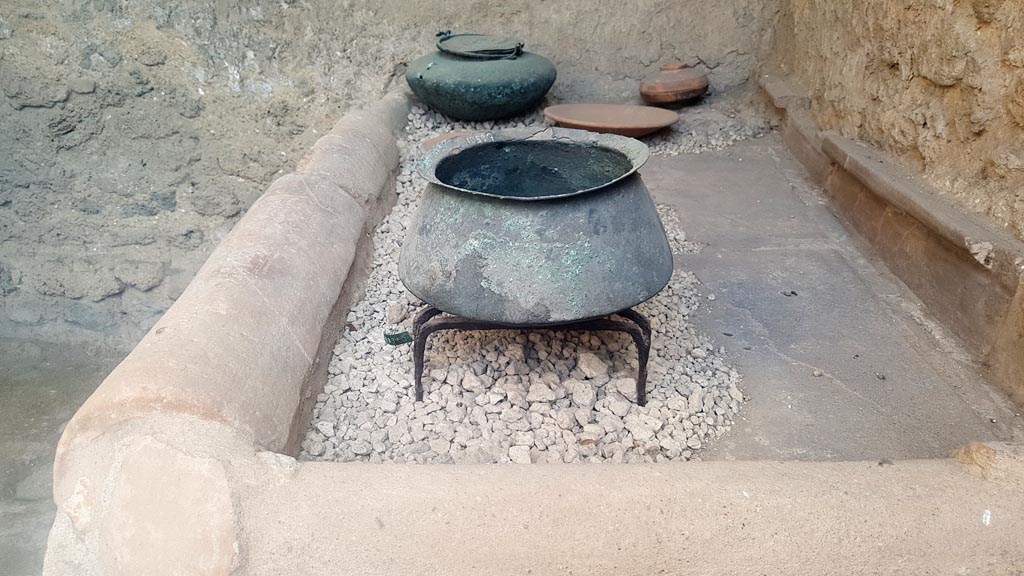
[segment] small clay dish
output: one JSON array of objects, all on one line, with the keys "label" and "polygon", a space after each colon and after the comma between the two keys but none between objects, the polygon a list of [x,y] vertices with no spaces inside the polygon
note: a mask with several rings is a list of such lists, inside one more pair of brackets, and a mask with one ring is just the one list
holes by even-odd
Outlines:
[{"label": "small clay dish", "polygon": [[697,100],[707,93],[709,85],[707,74],[682,63],[674,63],[661,66],[660,71],[644,79],[640,86],[640,94],[644,101],[650,104],[661,105],[683,104]]},{"label": "small clay dish", "polygon": [[548,121],[559,126],[586,130],[594,132],[615,134],[632,137],[644,136],[675,124],[679,118],[677,112],[646,106],[586,103],[584,104],[562,104],[545,108],[544,115]]}]

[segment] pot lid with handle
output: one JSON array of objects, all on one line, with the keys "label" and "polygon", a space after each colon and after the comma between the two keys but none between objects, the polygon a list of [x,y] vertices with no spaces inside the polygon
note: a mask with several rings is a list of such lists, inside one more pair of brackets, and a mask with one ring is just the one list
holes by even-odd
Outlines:
[{"label": "pot lid with handle", "polygon": [[463,57],[481,59],[514,59],[522,53],[523,43],[513,39],[480,34],[451,34],[449,30],[437,33],[438,39],[436,43],[437,48],[442,52]]}]

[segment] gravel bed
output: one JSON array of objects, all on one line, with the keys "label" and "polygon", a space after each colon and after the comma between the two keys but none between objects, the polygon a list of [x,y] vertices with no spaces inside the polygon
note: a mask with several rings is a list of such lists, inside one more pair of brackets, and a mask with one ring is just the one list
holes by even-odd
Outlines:
[{"label": "gravel bed", "polygon": [[[649,365],[648,405],[635,405],[636,350],[626,334],[578,332],[442,332],[432,335],[426,351],[425,402],[414,403],[411,345],[390,346],[384,340],[384,332],[411,331],[411,319],[423,305],[399,281],[397,262],[405,232],[425,184],[410,168],[424,140],[451,130],[481,130],[544,124],[540,111],[505,122],[457,123],[417,106],[412,109],[402,146],[402,168],[397,181],[398,203],[374,233],[373,265],[364,298],[351,310],[329,367],[329,381],[317,399],[311,425],[302,444],[300,460],[430,463],[653,462],[697,459],[703,446],[728,431],[744,398],[738,387],[740,376],[710,339],[697,333],[687,317],[704,299],[713,300],[715,295],[700,296],[697,277],[678,266],[667,288],[636,309],[650,319],[654,333]],[[753,130],[734,130],[730,121],[718,127],[709,121],[702,132],[673,132],[652,142],[656,153],[697,152],[755,135]],[[673,210],[658,206],[676,255],[699,252],[700,245],[688,241]]]},{"label": "gravel bed", "polygon": [[668,129],[642,139],[650,148],[653,155],[674,156],[683,153],[698,153],[708,150],[720,150],[737,142],[763,136],[771,129],[767,119],[748,106],[744,106],[738,99],[719,96],[709,98],[706,102],[679,110],[681,117],[680,121]]}]

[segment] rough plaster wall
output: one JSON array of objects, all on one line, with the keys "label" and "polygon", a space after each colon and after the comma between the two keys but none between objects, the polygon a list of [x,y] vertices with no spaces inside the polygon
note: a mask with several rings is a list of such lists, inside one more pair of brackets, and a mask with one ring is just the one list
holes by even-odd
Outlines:
[{"label": "rough plaster wall", "polygon": [[822,126],[881,146],[917,170],[966,210],[988,214],[992,220],[1024,238],[1024,0],[873,0],[862,2],[837,2],[829,0],[786,0],[780,19],[774,59],[812,93],[814,113]]},{"label": "rough plaster wall", "polygon": [[525,41],[527,49],[546,55],[557,64],[560,76],[553,93],[564,100],[584,98],[614,100],[635,97],[637,81],[662,61],[681,60],[715,69],[714,80],[721,88],[745,82],[771,36],[777,11],[775,0],[732,0],[710,3],[693,0],[636,0],[625,4],[616,0],[599,0],[511,2],[506,0],[380,0],[371,2],[321,0],[299,1],[280,0],[239,3],[221,0],[175,2],[158,17],[158,25],[178,30],[197,43],[203,52],[215,56],[216,64],[237,69],[243,85],[249,75],[272,82],[303,75],[314,85],[342,94],[378,87],[379,79],[404,70],[404,64],[433,48],[435,32],[442,30],[510,35]]},{"label": "rough plaster wall", "polygon": [[291,88],[243,96],[225,81],[209,82],[206,71],[214,62],[179,32],[159,28],[156,19],[128,12],[121,6],[90,2],[45,5],[27,2],[0,4],[0,105],[0,336],[29,337],[51,340],[105,340],[121,349],[134,342],[178,296],[210,250],[277,173],[292,163],[316,136],[309,127],[327,125],[343,104],[326,96]]},{"label": "rough plaster wall", "polygon": [[54,340],[107,338],[120,347],[131,345],[178,296],[213,246],[278,173],[294,165],[300,154],[349,106],[375,98],[401,80],[406,62],[432,49],[434,33],[442,29],[518,35],[531,49],[554,59],[561,75],[552,92],[552,100],[623,100],[635,98],[636,81],[661,62],[678,59],[711,69],[714,90],[744,83],[768,44],[777,12],[775,0],[640,0],[628,3],[610,0],[512,2],[493,0],[384,0],[376,2],[321,0],[69,0],[45,2],[0,1],[0,308],[0,336],[39,337]]}]

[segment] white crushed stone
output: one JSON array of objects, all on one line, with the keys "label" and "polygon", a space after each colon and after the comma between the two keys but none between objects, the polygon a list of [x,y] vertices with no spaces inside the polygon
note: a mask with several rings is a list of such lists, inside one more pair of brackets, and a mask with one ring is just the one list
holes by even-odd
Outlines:
[{"label": "white crushed stone", "polygon": [[766,118],[759,114],[751,108],[742,106],[730,99],[712,98],[710,102],[684,108],[680,110],[680,121],[669,129],[652,135],[643,139],[654,155],[674,156],[683,153],[698,153],[708,150],[720,150],[737,142],[762,136],[770,130],[770,125]]},{"label": "white crushed stone", "polygon": [[[383,333],[410,331],[413,316],[423,306],[399,281],[397,261],[405,232],[426,183],[412,171],[412,163],[421,153],[420,142],[451,130],[481,130],[544,125],[540,111],[504,122],[463,123],[450,121],[439,114],[414,105],[403,141],[397,205],[375,231],[373,263],[364,298],[352,308],[329,366],[329,381],[316,401],[312,420],[299,456],[306,460],[428,463],[657,462],[699,458],[699,450],[729,430],[744,396],[737,387],[741,377],[724,359],[724,349],[716,349],[711,340],[697,333],[687,318],[701,303],[696,276],[678,267],[666,289],[636,309],[650,320],[654,333],[648,368],[648,405],[635,405],[636,351],[628,334],[583,332],[439,332],[431,336],[426,354],[424,403],[414,402],[411,345],[391,346],[385,343]],[[679,153],[718,146],[731,140],[706,135],[733,131],[709,130],[697,137],[677,131],[654,144],[659,153]],[[687,240],[673,209],[658,206],[675,254],[697,253],[701,246]]]}]

